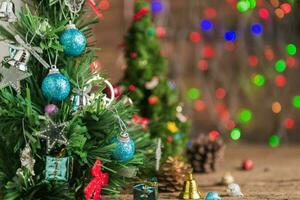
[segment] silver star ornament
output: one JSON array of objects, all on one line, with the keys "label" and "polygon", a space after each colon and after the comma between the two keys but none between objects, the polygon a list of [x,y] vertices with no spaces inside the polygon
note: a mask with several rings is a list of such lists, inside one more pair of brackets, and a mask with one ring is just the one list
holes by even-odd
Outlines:
[{"label": "silver star ornament", "polygon": [[0,89],[2,89],[8,86],[11,86],[15,91],[20,92],[20,81],[27,78],[31,76],[31,74],[27,72],[24,72],[20,70],[15,67],[5,68],[7,67],[0,67]]}]

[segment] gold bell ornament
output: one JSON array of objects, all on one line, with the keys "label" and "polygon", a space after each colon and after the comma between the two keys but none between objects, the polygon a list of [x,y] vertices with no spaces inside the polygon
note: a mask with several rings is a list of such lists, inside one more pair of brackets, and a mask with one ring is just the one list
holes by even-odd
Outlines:
[{"label": "gold bell ornament", "polygon": [[187,179],[184,183],[183,191],[180,193],[179,197],[180,199],[189,200],[196,200],[201,199],[202,195],[201,192],[198,191],[197,184],[195,180],[193,180],[192,173],[188,173],[187,178]]}]

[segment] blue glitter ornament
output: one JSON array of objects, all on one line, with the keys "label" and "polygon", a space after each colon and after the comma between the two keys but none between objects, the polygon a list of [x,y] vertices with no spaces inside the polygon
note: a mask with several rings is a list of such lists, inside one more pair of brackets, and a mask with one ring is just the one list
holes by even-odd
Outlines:
[{"label": "blue glitter ornament", "polygon": [[218,194],[217,192],[208,192],[205,197],[205,200],[221,200],[221,198]]},{"label": "blue glitter ornament", "polygon": [[71,24],[67,25],[66,29],[60,36],[59,40],[64,49],[64,53],[69,56],[77,56],[81,55],[84,51],[86,47],[86,43],[87,43],[85,35],[79,30],[76,28],[74,24]]},{"label": "blue glitter ornament", "polygon": [[128,133],[121,133],[120,135],[112,140],[113,143],[116,143],[116,147],[112,155],[114,159],[122,161],[127,161],[133,158],[135,151],[135,145],[132,139],[130,138]]},{"label": "blue glitter ornament", "polygon": [[70,92],[70,82],[64,75],[63,76],[55,66],[54,68],[50,69],[49,73],[44,79],[42,82],[42,95],[50,101],[61,101],[68,97],[68,96]]}]

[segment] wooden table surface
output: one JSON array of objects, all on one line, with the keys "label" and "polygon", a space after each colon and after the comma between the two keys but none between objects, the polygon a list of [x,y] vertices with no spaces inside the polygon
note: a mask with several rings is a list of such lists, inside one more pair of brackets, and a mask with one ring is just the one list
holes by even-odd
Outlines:
[{"label": "wooden table surface", "polygon": [[[194,174],[194,176],[197,181],[199,189],[204,194],[209,191],[217,191],[221,196],[223,200],[240,199],[226,196],[225,188],[227,187],[218,185],[218,183],[225,172],[230,171],[236,181],[240,186],[245,199],[258,200],[300,200],[300,146],[285,146],[274,149],[272,149],[267,146],[232,145],[228,145],[226,151],[225,156],[225,160],[222,167],[219,172],[208,174]],[[244,171],[240,170],[241,163],[245,159],[252,159],[254,163],[254,168],[250,171]],[[170,194],[159,193],[159,200],[173,200],[177,199],[178,193]],[[122,195],[121,200],[129,200],[133,199],[131,195]]]}]

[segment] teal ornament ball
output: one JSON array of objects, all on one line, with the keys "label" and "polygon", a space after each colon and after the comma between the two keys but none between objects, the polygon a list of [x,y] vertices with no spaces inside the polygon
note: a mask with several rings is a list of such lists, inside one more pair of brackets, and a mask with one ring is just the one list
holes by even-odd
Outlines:
[{"label": "teal ornament ball", "polygon": [[113,138],[112,142],[116,144],[116,146],[114,150],[112,155],[115,160],[123,161],[127,161],[133,158],[133,157],[135,153],[135,145],[133,140],[129,137],[128,133],[123,133],[125,134],[121,134],[117,137]]},{"label": "teal ornament ball", "polygon": [[218,194],[217,192],[208,192],[205,197],[205,200],[221,200],[221,198]]},{"label": "teal ornament ball", "polygon": [[66,30],[61,34],[59,39],[61,44],[63,47],[65,55],[72,56],[77,56],[81,55],[84,51],[85,50],[87,41],[85,36],[81,31],[76,28],[74,24],[69,24],[66,28]]},{"label": "teal ornament ball", "polygon": [[48,75],[43,79],[42,84],[42,93],[45,98],[50,101],[61,101],[65,99],[69,96],[70,90],[70,83],[68,79],[58,71],[58,69],[54,68],[56,69],[51,69]]}]

